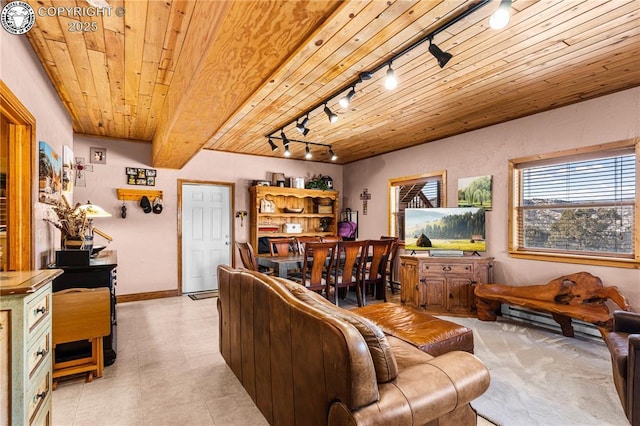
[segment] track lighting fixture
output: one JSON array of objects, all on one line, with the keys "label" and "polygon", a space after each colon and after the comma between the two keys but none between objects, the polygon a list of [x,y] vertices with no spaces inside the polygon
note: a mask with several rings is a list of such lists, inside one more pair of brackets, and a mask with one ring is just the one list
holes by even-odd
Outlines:
[{"label": "track lighting fixture", "polygon": [[338,117],[338,116],[331,111],[326,103],[325,102],[324,111],[328,118],[330,123],[333,123],[337,121]]},{"label": "track lighting fixture", "polygon": [[275,144],[271,138],[270,136],[268,140],[268,141],[272,151],[273,152],[277,151],[278,149],[277,145]]},{"label": "track lighting fixture", "polygon": [[296,123],[296,129],[304,136],[306,136],[309,132],[311,130],[306,127],[309,121],[309,118],[307,113],[307,116],[301,121]]},{"label": "track lighting fixture", "polygon": [[385,84],[385,88],[388,90],[392,90],[396,88],[398,83],[396,77],[395,78],[395,73],[392,67],[392,63],[390,62],[389,61],[388,69],[386,75]]},{"label": "track lighting fixture", "polygon": [[432,40],[430,38],[429,52],[438,60],[438,64],[442,69],[452,57],[450,53],[442,51],[437,45],[433,44]]},{"label": "track lighting fixture", "polygon": [[510,13],[512,2],[512,0],[501,0],[500,4],[498,8],[491,16],[489,22],[491,28],[496,29],[501,29],[505,27],[508,23],[510,19]]},{"label": "track lighting fixture", "polygon": [[[422,37],[386,58],[370,69],[359,72],[356,77],[327,96],[321,99],[292,121],[285,123],[281,129],[281,137],[273,136],[277,130],[267,136],[272,150],[276,151],[277,147],[270,139],[283,139],[285,157],[290,157],[289,142],[306,143],[306,154],[311,154],[309,145],[322,146],[328,148],[328,154],[333,162],[338,160],[330,145],[306,141],[297,141],[288,139],[284,133],[284,128],[293,125],[305,137],[309,132],[308,126],[310,113],[322,107],[331,124],[336,122],[338,117],[327,104],[339,98],[339,105],[343,108],[348,108],[356,93],[356,85],[373,78],[374,74],[386,68],[385,89],[394,90],[398,84],[392,65],[393,62],[429,41],[428,51],[438,60],[438,65],[442,68],[449,62],[453,55],[440,49],[433,41],[434,37],[448,29],[493,1],[491,0],[475,0],[466,7],[461,7],[456,14]],[[503,28],[508,23],[512,0],[501,0],[498,8],[490,19],[491,28]]]},{"label": "track lighting fixture", "polygon": [[330,157],[331,161],[336,161],[338,157],[337,156],[330,145],[326,144],[308,141],[297,140],[295,139],[290,139],[285,135],[282,129],[280,136],[270,135],[265,135],[268,139],[270,146],[272,145],[274,139],[282,139],[284,148],[284,156],[289,157],[292,155],[289,147],[291,143],[298,143],[305,144],[305,159],[310,159],[314,156],[311,151],[311,146],[317,146],[326,148]]},{"label": "track lighting fixture", "polygon": [[339,103],[342,108],[347,108],[355,95],[356,94],[355,89],[355,84],[348,93],[344,97],[339,100]]}]

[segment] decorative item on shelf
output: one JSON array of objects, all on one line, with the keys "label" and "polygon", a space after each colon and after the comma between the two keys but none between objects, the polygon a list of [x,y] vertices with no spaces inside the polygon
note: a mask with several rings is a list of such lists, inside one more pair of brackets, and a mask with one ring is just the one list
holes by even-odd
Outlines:
[{"label": "decorative item on shelf", "polygon": [[291,177],[290,180],[290,187],[293,188],[304,189],[305,187],[305,181],[303,177]]},{"label": "decorative item on shelf", "polygon": [[285,186],[285,177],[284,173],[272,172],[272,180],[271,184],[274,186],[283,187]]},{"label": "decorative item on shelf", "polygon": [[275,204],[273,201],[265,199],[261,199],[263,200],[260,200],[260,213],[275,213]]},{"label": "decorative item on shelf", "polygon": [[329,189],[329,187],[327,183],[323,178],[321,175],[314,175],[307,181],[305,185],[307,189],[316,189],[325,190]]},{"label": "decorative item on shelf", "polygon": [[269,181],[263,180],[254,180],[253,182],[253,186],[271,186]]},{"label": "decorative item on shelf", "polygon": [[324,197],[317,197],[312,200],[315,205],[315,212],[319,214],[333,214],[333,206],[334,200]]},{"label": "decorative item on shelf", "polygon": [[325,184],[327,187],[327,189],[333,189],[333,181],[331,177],[329,176],[322,176],[322,180]]},{"label": "decorative item on shelf", "polygon": [[328,232],[330,224],[332,223],[332,218],[326,217],[320,219],[320,228],[321,232]]},{"label": "decorative item on shelf", "polygon": [[112,215],[98,206],[89,202],[83,205],[79,203],[71,207],[66,199],[63,195],[60,200],[52,206],[51,211],[55,216],[54,218],[49,217],[44,219],[47,222],[52,224],[61,231],[61,244],[64,249],[73,249],[92,250],[94,237],[94,232],[111,242],[112,238],[103,232],[93,227],[93,218],[104,217],[109,217]]},{"label": "decorative item on shelf", "polygon": [[285,213],[291,213],[300,214],[304,212],[304,208],[285,208],[283,209]]}]

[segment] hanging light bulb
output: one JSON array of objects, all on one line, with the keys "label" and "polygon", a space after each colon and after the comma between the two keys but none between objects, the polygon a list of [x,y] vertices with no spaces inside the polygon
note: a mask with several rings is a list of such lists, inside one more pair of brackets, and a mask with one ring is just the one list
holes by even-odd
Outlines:
[{"label": "hanging light bulb", "polygon": [[284,156],[286,157],[290,157],[291,155],[291,153],[289,149],[289,145],[288,143],[284,143]]},{"label": "hanging light bulb", "polygon": [[392,90],[396,88],[398,83],[396,77],[395,78],[395,73],[391,66],[391,62],[390,61],[389,66],[389,67],[386,74],[385,87],[388,90]]},{"label": "hanging light bulb", "polygon": [[498,8],[491,16],[489,22],[491,29],[501,29],[505,27],[509,23],[510,17],[510,12],[512,0],[502,0]]},{"label": "hanging light bulb", "polygon": [[343,108],[347,108],[352,100],[356,93],[355,90],[355,86],[353,86],[349,92],[344,97],[339,100],[339,105]]},{"label": "hanging light bulb", "polygon": [[307,143],[306,148],[305,159],[311,159],[312,157],[312,155],[310,151],[309,145]]},{"label": "hanging light bulb", "polygon": [[331,161],[336,161],[338,158],[334,151],[333,152],[332,147],[331,149],[330,147],[328,152],[331,158]]},{"label": "hanging light bulb", "polygon": [[338,116],[331,111],[326,103],[325,102],[324,111],[328,118],[331,124],[337,121],[338,117]]},{"label": "hanging light bulb", "polygon": [[304,136],[306,136],[309,132],[311,130],[306,127],[309,121],[309,118],[307,113],[307,116],[301,121],[296,123],[296,129]]}]

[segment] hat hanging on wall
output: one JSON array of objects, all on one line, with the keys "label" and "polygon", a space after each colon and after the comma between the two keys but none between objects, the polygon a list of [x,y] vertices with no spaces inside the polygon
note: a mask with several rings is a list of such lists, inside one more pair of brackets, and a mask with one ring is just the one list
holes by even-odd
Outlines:
[{"label": "hat hanging on wall", "polygon": [[162,198],[158,197],[157,196],[154,200],[153,205],[153,212],[157,214],[159,214],[161,213],[163,209],[163,205]]},{"label": "hat hanging on wall", "polygon": [[152,207],[150,202],[147,196],[142,196],[141,200],[140,201],[140,206],[143,210],[146,215],[152,211]]}]

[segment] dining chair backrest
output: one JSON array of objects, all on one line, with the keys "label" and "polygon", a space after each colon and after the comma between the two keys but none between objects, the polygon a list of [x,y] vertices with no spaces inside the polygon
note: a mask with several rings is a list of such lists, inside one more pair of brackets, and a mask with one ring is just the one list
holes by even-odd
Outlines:
[{"label": "dining chair backrest", "polygon": [[386,278],[388,278],[388,282],[391,289],[392,293],[395,293],[395,289],[393,281],[394,269],[394,264],[397,254],[399,247],[399,241],[398,237],[388,236],[381,236],[380,238],[381,240],[385,239],[392,240],[393,242],[389,249],[389,253],[387,257],[387,262],[385,270]]},{"label": "dining chair backrest", "polygon": [[235,244],[239,251],[241,261],[245,269],[256,271],[259,270],[258,266],[253,249],[250,243],[246,242],[236,242]]},{"label": "dining chair backrest", "polygon": [[316,242],[308,242],[305,249],[302,276],[302,284],[311,290],[317,291],[320,290],[327,290],[327,283],[330,276],[334,261],[336,249],[336,243]]},{"label": "dining chair backrest", "polygon": [[306,248],[306,244],[310,242],[321,242],[321,238],[318,236],[303,236],[299,237],[295,237],[298,248],[298,250],[300,254],[304,253]]},{"label": "dining chair backrest", "polygon": [[[366,252],[368,257],[363,273],[362,285],[363,297],[366,295],[366,286],[373,284],[383,292],[383,297],[386,302],[386,292],[384,288],[385,275],[388,256],[393,240],[387,239],[383,239],[379,240],[367,240]],[[366,301],[365,297],[362,302]]]},{"label": "dining chair backrest", "polygon": [[291,237],[281,237],[277,238],[268,238],[269,249],[272,256],[285,256],[289,255],[292,251],[296,254],[300,253],[299,252],[295,238]]},{"label": "dining chair backrest", "polygon": [[335,287],[334,297],[335,303],[338,306],[338,289],[342,288],[355,286],[358,305],[362,305],[360,290],[360,283],[362,276],[362,271],[366,262],[366,253],[365,248],[367,244],[367,240],[361,240],[357,241],[341,241],[337,243],[336,256],[333,278],[331,285]]},{"label": "dining chair backrest", "polygon": [[342,241],[342,237],[338,236],[322,236],[321,239],[322,242],[332,242],[336,243]]}]

